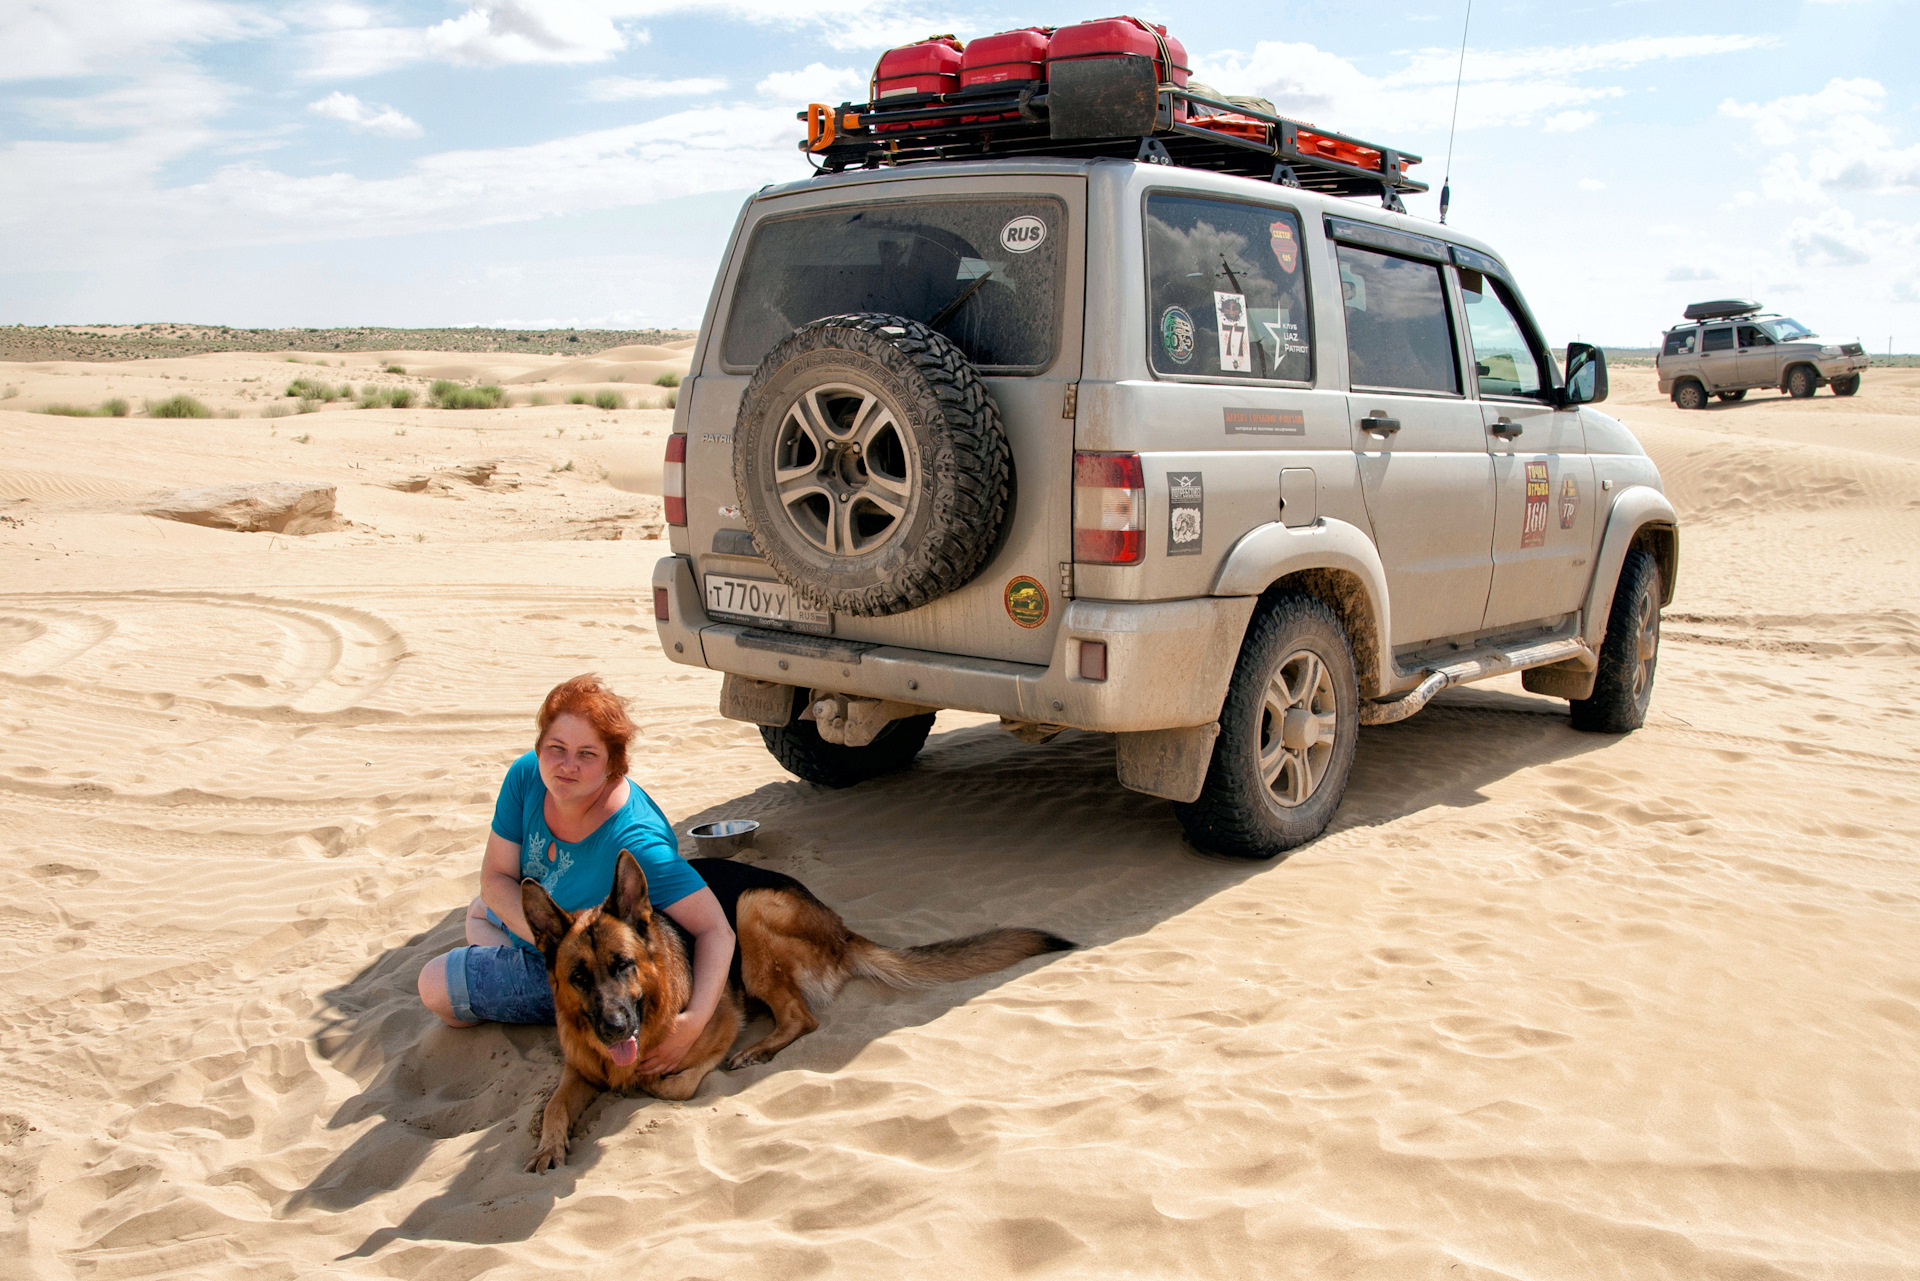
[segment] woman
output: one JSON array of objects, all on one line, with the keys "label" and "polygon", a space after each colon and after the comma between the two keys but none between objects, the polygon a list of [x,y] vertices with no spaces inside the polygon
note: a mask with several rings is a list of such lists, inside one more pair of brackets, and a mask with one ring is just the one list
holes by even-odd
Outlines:
[{"label": "woman", "polygon": [[692,996],[671,1034],[638,1066],[641,1073],[664,1074],[675,1070],[708,1021],[724,989],[733,955],[734,935],[714,894],[678,853],[676,837],[656,804],[626,778],[628,742],[636,731],[621,701],[592,674],[564,682],[549,693],[539,710],[536,748],[512,763],[501,788],[481,871],[481,894],[470,903],[464,927],[468,945],[429,962],[418,975],[422,1002],[451,1027],[472,1027],[481,1022],[552,1023],[556,1015],[544,962],[521,907],[521,878],[537,879],[562,908],[572,913],[601,904],[610,892],[616,858],[622,849],[630,850],[647,876],[649,900],[694,936]]}]

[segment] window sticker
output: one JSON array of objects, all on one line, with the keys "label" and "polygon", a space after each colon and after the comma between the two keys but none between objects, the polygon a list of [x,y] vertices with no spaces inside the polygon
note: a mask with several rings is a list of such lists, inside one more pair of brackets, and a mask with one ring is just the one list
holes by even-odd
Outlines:
[{"label": "window sticker", "polygon": [[1215,291],[1213,295],[1216,311],[1220,369],[1224,372],[1253,372],[1249,346],[1249,328],[1244,294]]},{"label": "window sticker", "polygon": [[1164,351],[1170,360],[1183,365],[1191,362],[1195,349],[1195,328],[1192,318],[1184,308],[1170,305],[1162,314],[1160,322],[1160,335]]},{"label": "window sticker", "polygon": [[1046,225],[1040,218],[1029,215],[1014,218],[1005,224],[1000,235],[1000,244],[1009,252],[1018,254],[1026,253],[1038,248],[1045,240],[1048,234]]},{"label": "window sticker", "polygon": [[1166,554],[1170,556],[1200,555],[1202,548],[1204,495],[1202,472],[1180,473],[1169,472],[1168,477],[1170,507]]},{"label": "window sticker", "polygon": [[1520,544],[1521,548],[1540,547],[1545,543],[1551,488],[1549,463],[1543,460],[1525,462],[1525,504]]},{"label": "window sticker", "polygon": [[1293,227],[1290,221],[1274,221],[1269,228],[1271,247],[1282,270],[1290,275],[1296,272],[1298,265],[1298,248]]}]

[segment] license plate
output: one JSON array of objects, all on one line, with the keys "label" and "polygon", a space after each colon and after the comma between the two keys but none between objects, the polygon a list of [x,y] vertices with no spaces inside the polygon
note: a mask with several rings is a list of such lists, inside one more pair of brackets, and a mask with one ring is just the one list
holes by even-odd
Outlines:
[{"label": "license plate", "polygon": [[831,614],[805,605],[785,583],[710,574],[705,579],[707,611],[714,614],[723,614],[776,624],[800,630],[826,632],[830,630]]}]

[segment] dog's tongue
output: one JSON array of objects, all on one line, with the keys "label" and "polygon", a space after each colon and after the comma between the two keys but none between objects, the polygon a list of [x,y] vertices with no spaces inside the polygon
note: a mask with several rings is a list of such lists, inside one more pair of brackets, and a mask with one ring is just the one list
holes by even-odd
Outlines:
[{"label": "dog's tongue", "polygon": [[630,1066],[636,1061],[638,1054],[637,1036],[609,1047],[609,1054],[615,1064],[621,1066]]}]

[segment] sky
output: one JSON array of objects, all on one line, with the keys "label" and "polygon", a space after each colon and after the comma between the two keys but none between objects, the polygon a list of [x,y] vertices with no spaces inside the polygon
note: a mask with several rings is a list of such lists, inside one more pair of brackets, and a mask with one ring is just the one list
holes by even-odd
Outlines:
[{"label": "sky", "polygon": [[[757,187],[806,176],[794,113],[808,101],[859,99],[880,51],[939,31],[971,36],[1102,15],[1059,3],[736,0],[0,0],[0,324],[190,322],[239,326],[691,327],[699,322],[737,210]],[[1565,0],[1474,4],[1463,70],[1458,61],[1466,0],[1297,0],[1284,5],[1137,6],[1138,16],[1171,23],[1200,79],[1226,92],[1265,95],[1285,114],[1419,154],[1432,194],[1407,199],[1409,213],[1435,218],[1459,74],[1450,223],[1503,253],[1551,339],[1649,346],[1689,300],[1739,295],[1796,316],[1827,337],[1920,351],[1920,11],[1912,0]]]}]

